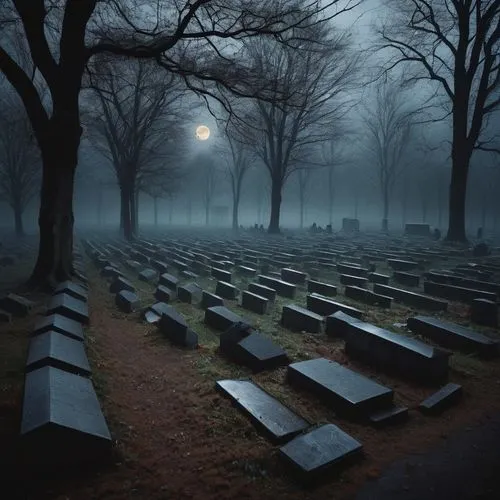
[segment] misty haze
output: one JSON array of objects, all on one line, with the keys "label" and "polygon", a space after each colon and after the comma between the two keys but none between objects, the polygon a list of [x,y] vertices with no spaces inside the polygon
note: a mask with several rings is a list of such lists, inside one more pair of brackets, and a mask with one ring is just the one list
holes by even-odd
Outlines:
[{"label": "misty haze", "polygon": [[3,0],[0,5],[0,418],[2,499],[301,499],[412,500],[499,499],[500,426],[500,0]]}]

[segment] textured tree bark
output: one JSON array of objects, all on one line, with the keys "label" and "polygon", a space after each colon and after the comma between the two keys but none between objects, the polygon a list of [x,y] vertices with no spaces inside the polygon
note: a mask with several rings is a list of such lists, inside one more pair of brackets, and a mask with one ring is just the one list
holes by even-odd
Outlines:
[{"label": "textured tree bark", "polygon": [[15,227],[16,237],[21,238],[25,236],[24,228],[23,223],[23,216],[22,218],[23,211],[20,204],[14,204],[13,208]]},{"label": "textured tree bark", "polygon": [[282,183],[281,179],[277,178],[272,178],[271,195],[271,208],[270,221],[268,229],[268,233],[272,234],[276,234],[280,233],[280,213],[282,198],[281,192],[282,190]]}]

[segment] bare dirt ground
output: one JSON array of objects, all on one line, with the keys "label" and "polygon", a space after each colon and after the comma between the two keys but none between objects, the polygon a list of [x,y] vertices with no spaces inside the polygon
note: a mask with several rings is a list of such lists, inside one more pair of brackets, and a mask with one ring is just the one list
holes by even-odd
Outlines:
[{"label": "bare dirt ground", "polygon": [[[277,327],[269,333],[290,352],[294,360],[323,356],[336,360],[395,389],[395,401],[411,408],[411,419],[404,425],[381,430],[339,419],[314,397],[290,389],[285,382],[285,369],[252,376],[255,381],[312,423],[333,422],[364,444],[365,456],[361,462],[334,476],[324,485],[312,490],[299,487],[283,468],[277,458],[277,449],[257,433],[247,419],[223,397],[214,391],[214,382],[221,378],[250,377],[249,372],[225,361],[217,352],[217,336],[202,325],[203,311],[193,311],[192,306],[178,305],[192,327],[200,333],[201,347],[195,351],[184,351],[170,345],[155,328],[141,323],[137,314],[127,316],[117,312],[106,283],[88,262],[90,285],[89,308],[91,315],[91,327],[87,329],[87,351],[93,367],[93,380],[115,441],[113,457],[108,467],[55,474],[41,477],[17,461],[16,446],[22,399],[22,376],[29,336],[35,316],[0,327],[0,451],[3,490],[9,492],[5,498],[12,499],[182,499],[345,499],[352,498],[366,483],[377,479],[390,464],[411,454],[420,453],[445,443],[454,432],[486,421],[500,412],[500,363],[480,361],[473,357],[455,355],[449,380],[463,384],[465,395],[460,405],[437,418],[424,417],[414,409],[422,399],[434,391],[375,371],[349,360],[343,352],[342,343],[313,335],[294,334]],[[409,312],[403,309],[394,316],[379,317],[377,323],[394,322]],[[141,299],[151,295],[150,285],[140,284]],[[38,313],[42,310],[44,297],[35,297],[39,304]],[[270,316],[273,322],[278,311]]]}]

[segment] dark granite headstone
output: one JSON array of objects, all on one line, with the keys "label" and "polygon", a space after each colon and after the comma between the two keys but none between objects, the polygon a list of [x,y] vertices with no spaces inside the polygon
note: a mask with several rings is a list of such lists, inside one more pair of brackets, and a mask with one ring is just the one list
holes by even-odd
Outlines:
[{"label": "dark granite headstone", "polygon": [[158,274],[156,270],[150,268],[146,268],[139,272],[138,276],[139,280],[147,282],[152,282],[156,280]]},{"label": "dark granite headstone", "polygon": [[178,285],[179,281],[176,277],[170,274],[166,273],[165,273],[160,276],[159,280],[159,284],[162,285],[167,286],[169,289],[176,290]]},{"label": "dark granite headstone", "polygon": [[218,281],[216,287],[215,294],[225,299],[231,300],[235,300],[238,296],[240,292],[238,288],[231,284],[232,283],[222,281]]},{"label": "dark granite headstone", "polygon": [[82,324],[79,322],[58,314],[54,314],[49,316],[41,317],[36,322],[33,335],[38,335],[50,331],[54,331],[62,334],[70,338],[80,341],[84,341],[84,334]]},{"label": "dark granite headstone", "polygon": [[91,380],[53,367],[47,366],[26,374],[21,429],[21,434],[25,463],[38,463],[43,465],[50,461],[58,464],[65,465],[77,462],[95,462],[107,456],[111,448],[111,437]]},{"label": "dark granite headstone", "polygon": [[280,448],[280,457],[289,465],[294,476],[303,482],[312,483],[330,473],[335,466],[345,465],[347,461],[361,455],[363,445],[333,424],[326,424],[311,431],[296,437],[291,441]]},{"label": "dark granite headstone", "polygon": [[389,388],[381,385],[368,378],[337,363],[324,358],[310,360],[294,363],[288,366],[287,378],[290,384],[297,387],[316,394],[327,404],[340,414],[355,417],[367,418],[373,412],[391,407],[393,398],[393,391]]},{"label": "dark granite headstone", "polygon": [[276,290],[267,286],[256,283],[250,283],[248,286],[248,291],[249,291],[256,294],[266,298],[271,301],[274,302],[276,298]]},{"label": "dark granite headstone", "polygon": [[454,405],[461,399],[463,393],[462,386],[452,383],[448,383],[438,391],[427,398],[419,406],[419,410],[423,413],[429,415],[437,415]]},{"label": "dark granite headstone", "polygon": [[216,330],[225,331],[230,328],[233,323],[241,322],[247,324],[251,324],[251,322],[234,313],[226,307],[222,306],[216,306],[208,308],[205,312],[205,316],[204,319],[205,323]]},{"label": "dark granite headstone", "polygon": [[265,391],[250,381],[242,380],[222,380],[216,382],[216,388],[231,398],[235,404],[243,410],[250,418],[256,427],[263,431],[266,436],[274,443],[281,443],[286,442],[301,432],[309,427],[309,423],[297,415]]},{"label": "dark granite headstone", "polygon": [[118,293],[123,290],[127,290],[135,293],[135,288],[130,281],[122,277],[116,277],[110,285],[109,290],[109,292],[114,294]]},{"label": "dark granite headstone", "polygon": [[86,290],[81,286],[71,281],[60,282],[56,288],[53,295],[64,293],[84,302],[88,302],[88,294]]},{"label": "dark granite headstone", "polygon": [[243,291],[242,296],[242,307],[246,309],[250,310],[258,314],[267,314],[268,304],[269,300],[266,298],[248,291]]},{"label": "dark granite headstone", "polygon": [[318,281],[308,280],[308,293],[314,293],[329,297],[337,296],[337,286],[326,283],[323,283]]},{"label": "dark granite headstone", "polygon": [[123,290],[115,295],[115,303],[119,310],[126,313],[131,313],[135,311],[139,308],[140,304],[140,300],[136,294],[127,290]]},{"label": "dark granite headstone", "polygon": [[177,286],[177,296],[180,301],[190,304],[196,303],[201,300],[202,292],[202,288],[198,284],[194,283],[189,283],[182,286]]},{"label": "dark granite headstone", "polygon": [[198,345],[198,337],[196,333],[189,329],[184,317],[176,310],[172,306],[166,308],[161,317],[158,323],[158,326],[160,330],[170,341],[176,345],[192,349],[195,349]]},{"label": "dark granite headstone", "polygon": [[280,274],[281,279],[286,282],[300,285],[304,285],[306,281],[307,277],[306,273],[289,268],[282,268]]},{"label": "dark granite headstone", "polygon": [[303,331],[313,333],[321,333],[324,325],[324,319],[323,317],[297,305],[291,304],[283,307],[281,323],[284,327],[293,331]]},{"label": "dark granite headstone", "polygon": [[215,268],[216,267],[212,268],[211,275],[218,280],[221,281],[228,283],[231,283],[232,279],[232,275],[230,271],[227,271],[223,269]]},{"label": "dark granite headstone", "polygon": [[172,301],[175,300],[176,296],[176,292],[163,285],[158,285],[154,293],[154,296],[157,301],[167,303]]},{"label": "dark granite headstone", "polygon": [[406,290],[386,285],[376,283],[374,286],[374,292],[392,297],[395,301],[409,306],[432,311],[446,311],[448,306],[448,302],[421,294]]},{"label": "dark granite headstone", "polygon": [[143,314],[143,318],[150,324],[158,322],[163,314],[168,311],[171,306],[165,303],[161,302],[157,302],[145,310]]},{"label": "dark granite headstone", "polygon": [[498,305],[493,301],[485,299],[473,299],[471,306],[471,321],[479,325],[491,327],[496,328],[498,327]]},{"label": "dark granite headstone", "polygon": [[60,333],[52,331],[48,331],[32,338],[29,346],[28,357],[26,365],[26,372],[30,372],[44,366],[50,366],[79,375],[90,376],[91,370],[87,357],[83,343],[77,340],[69,338]]},{"label": "dark granite headstone", "polygon": [[12,315],[8,312],[1,309],[0,310],[0,323],[11,323],[12,321]]},{"label": "dark granite headstone", "polygon": [[65,293],[61,293],[52,297],[48,305],[46,313],[47,316],[54,314],[59,314],[68,318],[79,322],[83,324],[89,324],[89,316],[87,303],[70,296]]},{"label": "dark granite headstone", "polygon": [[365,289],[368,285],[368,279],[363,277],[354,276],[354,275],[341,274],[340,277],[340,283],[344,285],[361,287]]},{"label": "dark granite headstone", "polygon": [[223,298],[204,290],[202,293],[201,308],[206,309],[210,307],[219,306],[224,306],[224,302]]},{"label": "dark granite headstone", "polygon": [[393,277],[396,282],[403,285],[411,287],[418,287],[420,283],[420,276],[416,274],[400,271],[393,271]]}]

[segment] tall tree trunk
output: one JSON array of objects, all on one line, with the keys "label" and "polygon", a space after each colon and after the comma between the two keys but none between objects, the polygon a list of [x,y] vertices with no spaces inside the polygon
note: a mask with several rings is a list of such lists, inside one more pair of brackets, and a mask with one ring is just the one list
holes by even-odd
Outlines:
[{"label": "tall tree trunk", "polygon": [[208,226],[210,221],[209,214],[210,207],[209,203],[206,203],[205,208],[205,222],[206,226]]},{"label": "tall tree trunk", "polygon": [[467,240],[465,226],[465,219],[466,197],[468,174],[470,158],[467,148],[460,144],[456,143],[453,145],[452,160],[453,164],[451,178],[449,194],[449,221],[448,232],[446,237],[447,241],[466,242]]},{"label": "tall tree trunk", "polygon": [[173,223],[173,202],[174,202],[173,198],[170,198],[169,203],[169,224],[172,225]]},{"label": "tall tree trunk", "polygon": [[304,227],[304,211],[305,207],[304,198],[303,196],[298,197],[300,198],[300,229],[303,229]]},{"label": "tall tree trunk", "polygon": [[158,197],[155,196],[153,199],[154,205],[154,224],[156,228],[158,225]]},{"label": "tall tree trunk", "polygon": [[23,219],[22,215],[23,211],[20,203],[15,203],[13,207],[16,237],[21,238],[25,236],[24,228],[23,223]]},{"label": "tall tree trunk", "polygon": [[282,182],[280,178],[272,178],[271,195],[271,208],[270,221],[268,229],[268,232],[272,234],[276,234],[280,233],[280,213],[282,198]]},{"label": "tall tree trunk", "polygon": [[97,213],[98,223],[99,227],[101,227],[103,223],[102,216],[102,206],[103,198],[102,187],[100,184],[98,187],[98,194]]},{"label": "tall tree trunk", "polygon": [[238,231],[239,227],[238,215],[239,205],[239,195],[237,194],[236,193],[233,197],[232,224],[232,228],[234,231]]},{"label": "tall tree trunk", "polygon": [[333,210],[334,194],[333,173],[333,169],[331,166],[328,173],[328,194],[329,216],[329,224],[333,226]]},{"label": "tall tree trunk", "polygon": [[192,203],[191,199],[188,200],[187,211],[187,221],[189,226],[191,226],[192,222]]},{"label": "tall tree trunk", "polygon": [[389,203],[389,197],[388,190],[384,188],[383,199],[383,212],[382,227],[382,231],[384,232],[388,232],[388,225]]},{"label": "tall tree trunk", "polygon": [[125,240],[129,241],[133,240],[132,213],[131,194],[132,190],[129,184],[124,182],[121,187],[121,209],[123,229],[123,236]]},{"label": "tall tree trunk", "polygon": [[131,212],[132,232],[134,237],[138,236],[139,228],[138,211],[139,205],[139,191],[133,187],[130,192],[130,203],[131,207],[130,208]]}]

